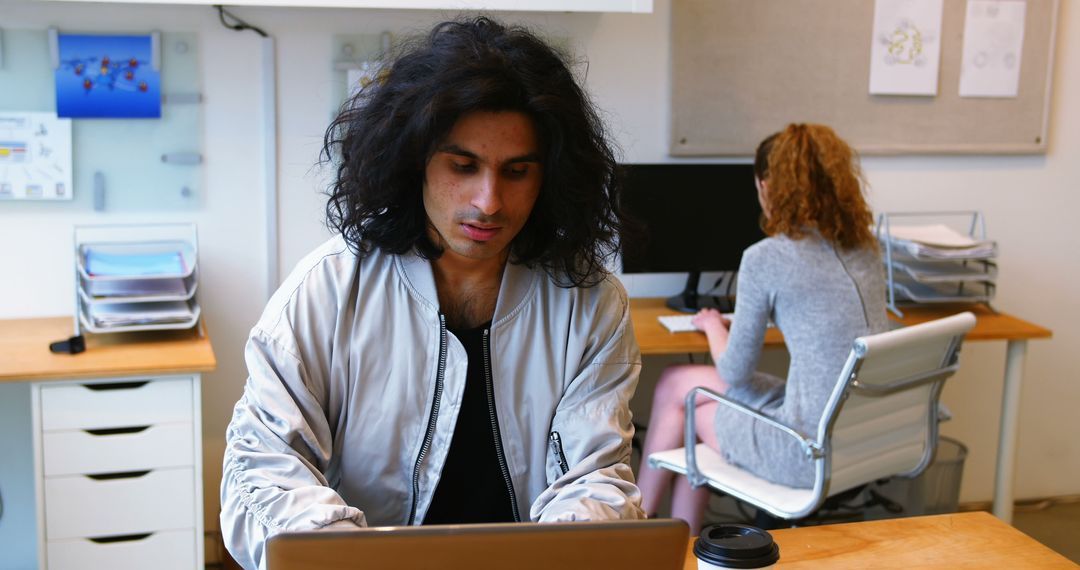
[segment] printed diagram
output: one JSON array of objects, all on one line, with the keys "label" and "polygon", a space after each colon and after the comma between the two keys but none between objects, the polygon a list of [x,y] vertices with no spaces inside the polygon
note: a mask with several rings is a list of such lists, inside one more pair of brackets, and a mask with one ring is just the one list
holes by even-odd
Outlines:
[{"label": "printed diagram", "polygon": [[885,65],[908,65],[923,66],[927,64],[928,60],[923,43],[936,41],[931,34],[926,34],[919,29],[917,25],[910,20],[904,19],[899,22],[891,33],[884,35],[880,38],[881,43],[885,45],[886,49],[884,59]]},{"label": "printed diagram", "polygon": [[53,113],[0,113],[0,200],[70,200],[72,196],[71,120],[57,118]]}]

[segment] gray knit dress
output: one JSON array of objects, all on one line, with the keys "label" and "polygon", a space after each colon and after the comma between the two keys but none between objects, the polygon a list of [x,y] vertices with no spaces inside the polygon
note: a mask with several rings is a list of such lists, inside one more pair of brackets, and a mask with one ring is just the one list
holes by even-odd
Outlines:
[{"label": "gray knit dress", "polygon": [[[807,435],[816,437],[819,420],[856,337],[887,330],[884,272],[880,256],[876,249],[839,250],[815,232],[797,241],[784,236],[769,237],[745,250],[738,275],[736,307],[727,348],[717,365],[720,376],[732,386],[727,395],[750,406]],[[717,409],[715,424],[721,451],[727,460],[773,482],[802,488],[813,486],[813,467],[795,439],[764,423],[721,405]],[[756,371],[769,319],[782,331],[791,358],[786,380]]]}]

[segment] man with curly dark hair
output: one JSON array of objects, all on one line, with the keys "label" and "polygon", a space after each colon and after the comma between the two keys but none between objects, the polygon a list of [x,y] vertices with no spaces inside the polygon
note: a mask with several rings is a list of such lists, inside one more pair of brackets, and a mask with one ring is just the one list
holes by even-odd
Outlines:
[{"label": "man with curly dark hair", "polygon": [[229,427],[222,488],[222,530],[231,553],[248,568],[263,565],[265,539],[281,531],[382,525],[643,518],[628,462],[633,431],[628,404],[637,382],[641,358],[631,329],[626,292],[605,268],[624,222],[617,206],[616,164],[598,115],[562,56],[528,30],[483,17],[440,23],[426,36],[407,44],[349,101],[327,131],[323,155],[337,166],[327,209],[329,224],[338,234],[302,261],[272,299],[246,344],[249,379]]}]

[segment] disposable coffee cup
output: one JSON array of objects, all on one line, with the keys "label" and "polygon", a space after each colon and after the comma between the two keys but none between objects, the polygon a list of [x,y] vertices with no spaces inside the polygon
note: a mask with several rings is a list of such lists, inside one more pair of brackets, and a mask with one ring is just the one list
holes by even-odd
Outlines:
[{"label": "disposable coffee cup", "polygon": [[767,531],[748,525],[725,523],[708,526],[704,529],[694,544],[693,550],[698,560],[698,570],[714,570],[734,568],[743,569],[759,569],[772,568],[779,559],[779,548]]}]

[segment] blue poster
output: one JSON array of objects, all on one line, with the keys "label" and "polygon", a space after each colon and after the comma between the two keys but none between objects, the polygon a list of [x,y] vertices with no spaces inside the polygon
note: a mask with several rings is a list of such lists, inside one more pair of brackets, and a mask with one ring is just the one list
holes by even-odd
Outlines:
[{"label": "blue poster", "polygon": [[55,74],[58,116],[72,118],[161,118],[160,72],[152,68],[152,41],[150,36],[117,36],[60,34],[58,38],[60,62]]}]

